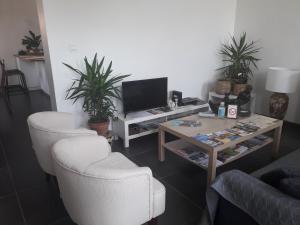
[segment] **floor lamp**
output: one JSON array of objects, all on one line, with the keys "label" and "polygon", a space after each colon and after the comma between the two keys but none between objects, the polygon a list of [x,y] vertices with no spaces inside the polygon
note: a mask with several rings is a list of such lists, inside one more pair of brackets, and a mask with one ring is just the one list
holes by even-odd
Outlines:
[{"label": "floor lamp", "polygon": [[276,67],[270,67],[268,71],[266,83],[266,90],[273,92],[270,98],[270,104],[269,108],[271,117],[276,118],[281,120],[284,118],[288,108],[289,101],[289,97],[286,93],[292,93],[296,91],[298,86],[298,78],[300,73],[296,70],[291,70],[286,68]]}]

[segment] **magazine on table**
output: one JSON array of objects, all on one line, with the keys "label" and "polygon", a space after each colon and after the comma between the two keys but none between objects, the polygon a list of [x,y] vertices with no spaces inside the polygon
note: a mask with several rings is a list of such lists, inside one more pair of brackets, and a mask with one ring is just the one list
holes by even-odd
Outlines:
[{"label": "magazine on table", "polygon": [[249,123],[238,122],[236,125],[229,129],[221,130],[223,131],[218,131],[213,133],[205,134],[199,134],[193,137],[196,140],[212,147],[216,147],[220,145],[225,144],[243,137],[253,133],[259,130],[261,128],[259,127]]},{"label": "magazine on table", "polygon": [[263,135],[259,135],[259,136],[249,140],[243,142],[233,147],[225,149],[225,150],[218,153],[217,159],[224,163],[237,156],[249,150],[251,150],[255,147],[263,145],[268,138],[268,137]]},{"label": "magazine on table", "polygon": [[[202,152],[197,152],[199,153],[189,157],[189,159],[193,161],[195,163],[202,166],[207,167],[208,167],[209,159],[208,155]],[[216,162],[217,166],[220,165],[222,165],[222,162],[218,160]]]},{"label": "magazine on table", "polygon": [[[263,145],[268,138],[268,136],[262,135],[258,135],[258,136],[252,139],[245,141],[234,146],[226,149],[218,153],[217,159],[216,164],[217,162],[217,166],[221,165],[226,162],[239,155],[258,146]],[[195,163],[202,166],[207,167],[208,165],[209,159],[208,154],[205,153],[200,150],[202,149],[198,147],[193,145],[191,145],[178,150],[177,151],[178,153],[184,157],[189,159]],[[204,137],[204,135],[201,136],[201,140],[204,141],[203,140],[209,143],[209,141],[218,143],[222,141],[215,140],[217,141],[209,140],[213,138],[222,140],[228,138],[228,134],[230,137],[231,135],[226,132],[221,131],[223,132],[217,132],[213,134],[209,134]]]},{"label": "magazine on table", "polygon": [[198,147],[193,145],[191,145],[189,146],[178,150],[179,153],[185,157],[190,157],[199,153],[200,152]]}]

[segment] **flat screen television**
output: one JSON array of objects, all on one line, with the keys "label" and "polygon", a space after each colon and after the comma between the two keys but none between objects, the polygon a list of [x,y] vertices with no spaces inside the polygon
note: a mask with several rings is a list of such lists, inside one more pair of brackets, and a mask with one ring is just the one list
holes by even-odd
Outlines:
[{"label": "flat screen television", "polygon": [[164,78],[160,78],[132,81],[122,82],[123,109],[125,115],[130,112],[138,111],[155,108],[167,106],[168,102],[168,82],[167,77],[162,77]]}]

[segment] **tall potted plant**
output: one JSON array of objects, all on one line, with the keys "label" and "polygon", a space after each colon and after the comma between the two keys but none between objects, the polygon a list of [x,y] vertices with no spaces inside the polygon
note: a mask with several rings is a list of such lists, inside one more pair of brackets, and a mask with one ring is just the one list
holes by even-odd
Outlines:
[{"label": "tall potted plant", "polygon": [[85,56],[84,61],[85,68],[83,72],[65,63],[62,63],[80,76],[74,80],[71,86],[67,91],[66,99],[73,100],[73,103],[77,102],[80,99],[84,100],[82,105],[83,111],[88,113],[89,117],[89,121],[88,121],[90,128],[96,130],[99,135],[106,136],[108,131],[109,121],[110,118],[113,117],[115,111],[116,111],[113,99],[120,99],[120,89],[115,85],[130,75],[112,75],[113,72],[112,67],[112,61],[109,65],[105,70],[104,63],[104,56],[99,63],[97,57],[96,53],[92,62],[89,62]]},{"label": "tall potted plant", "polygon": [[223,61],[225,64],[225,66],[221,68],[223,75],[233,81],[234,85],[233,94],[237,95],[241,92],[247,89],[247,85],[249,80],[253,75],[253,68],[257,69],[257,63],[260,59],[256,58],[255,56],[259,51],[261,49],[256,47],[256,42],[252,41],[246,43],[246,33],[243,33],[237,41],[233,35],[231,38],[231,42],[228,44],[223,44],[220,53],[223,57]]}]

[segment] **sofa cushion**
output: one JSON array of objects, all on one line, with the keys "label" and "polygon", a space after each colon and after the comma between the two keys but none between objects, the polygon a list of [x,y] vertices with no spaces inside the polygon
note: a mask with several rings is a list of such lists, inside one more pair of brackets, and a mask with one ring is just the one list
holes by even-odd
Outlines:
[{"label": "sofa cushion", "polygon": [[300,199],[300,177],[296,178],[290,178],[282,179],[280,182],[280,184],[279,189],[283,192],[298,199]]},{"label": "sofa cushion", "polygon": [[261,176],[260,179],[266,183],[276,188],[279,188],[281,179],[286,178],[287,176],[284,170],[284,169],[279,168],[281,169],[276,169],[266,173]]}]

